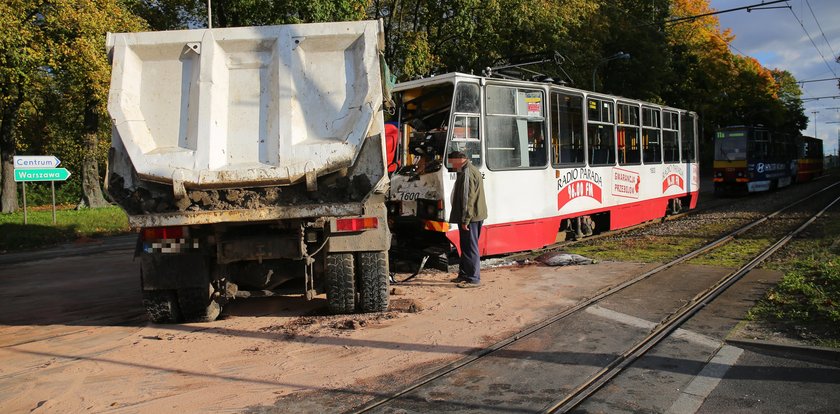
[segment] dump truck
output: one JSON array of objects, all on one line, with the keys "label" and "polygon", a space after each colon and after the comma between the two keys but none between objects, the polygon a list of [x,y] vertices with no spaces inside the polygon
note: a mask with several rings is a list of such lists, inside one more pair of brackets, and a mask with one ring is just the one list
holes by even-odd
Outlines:
[{"label": "dump truck", "polygon": [[382,24],[378,20],[308,24],[107,34],[106,48],[113,68],[108,105],[113,131],[105,184],[108,194],[127,212],[129,223],[139,234],[135,256],[139,265],[144,305],[152,322],[213,321],[226,303],[236,299],[300,294],[312,300],[325,292],[327,308],[333,313],[377,312],[387,309],[389,298],[388,252],[390,240],[385,203],[387,184],[383,107],[388,101]]}]

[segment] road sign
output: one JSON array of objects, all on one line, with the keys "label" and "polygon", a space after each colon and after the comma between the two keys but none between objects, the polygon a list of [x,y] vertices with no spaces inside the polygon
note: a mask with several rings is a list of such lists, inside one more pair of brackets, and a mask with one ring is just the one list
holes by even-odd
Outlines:
[{"label": "road sign", "polygon": [[14,169],[14,178],[16,182],[43,181],[65,181],[71,174],[66,168],[31,168],[27,169]]},{"label": "road sign", "polygon": [[50,155],[43,156],[14,156],[14,169],[34,169],[55,168],[59,166],[61,162],[57,157]]}]

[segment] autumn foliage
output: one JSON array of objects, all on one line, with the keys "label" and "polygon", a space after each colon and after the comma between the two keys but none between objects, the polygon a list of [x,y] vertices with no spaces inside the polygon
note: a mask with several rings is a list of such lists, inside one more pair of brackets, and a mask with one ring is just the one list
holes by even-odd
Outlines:
[{"label": "autumn foliage", "polygon": [[[382,19],[386,34],[385,58],[400,80],[453,71],[481,74],[485,68],[507,62],[511,56],[541,52],[558,52],[562,57],[560,64],[548,63],[532,68],[577,87],[662,103],[698,112],[703,126],[701,157],[715,127],[732,124],[762,124],[795,132],[806,126],[799,87],[790,72],[763,67],[756,59],[731,52],[729,45],[734,37],[729,30],[722,30],[715,15],[674,21],[711,12],[708,0],[449,0],[240,0],[212,1],[212,23],[207,20],[206,0],[66,0],[55,2],[28,0],[5,0],[0,3],[0,158],[3,164],[0,200],[4,213],[17,209],[15,188],[10,172],[12,154],[57,154],[74,173],[74,179],[89,178],[78,185],[87,201],[101,184],[110,133],[109,119],[105,110],[110,70],[104,46],[106,32],[132,31],[219,27],[368,19]],[[615,60],[604,59],[621,51],[630,54],[631,59]]]}]

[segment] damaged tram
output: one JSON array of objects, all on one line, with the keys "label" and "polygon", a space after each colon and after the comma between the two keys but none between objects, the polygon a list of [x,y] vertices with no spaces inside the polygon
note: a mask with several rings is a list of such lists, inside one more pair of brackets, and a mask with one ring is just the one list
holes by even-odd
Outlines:
[{"label": "damaged tram", "polygon": [[546,83],[452,73],[398,84],[393,92],[398,103],[390,129],[398,136],[391,162],[400,166],[393,175],[387,204],[394,248],[408,247],[429,256],[445,254],[459,246],[457,226],[447,224],[455,175],[446,164],[446,154],[454,150],[463,151],[483,175],[489,216],[484,225],[478,246],[482,257],[539,248],[567,238],[581,238],[596,232],[627,227],[696,206],[699,193],[699,168],[697,160],[697,116],[694,112]]}]

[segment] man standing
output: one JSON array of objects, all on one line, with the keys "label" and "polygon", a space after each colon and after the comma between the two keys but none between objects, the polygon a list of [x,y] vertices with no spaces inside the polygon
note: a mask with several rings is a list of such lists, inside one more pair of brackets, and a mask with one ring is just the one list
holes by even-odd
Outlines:
[{"label": "man standing", "polygon": [[449,222],[458,224],[461,251],[459,271],[458,277],[451,281],[458,283],[458,288],[468,288],[480,286],[480,258],[478,245],[482,224],[487,217],[487,210],[483,186],[483,178],[480,171],[469,161],[464,153],[459,151],[453,151],[448,156],[448,162],[457,172],[457,176],[451,197],[451,214]]}]

